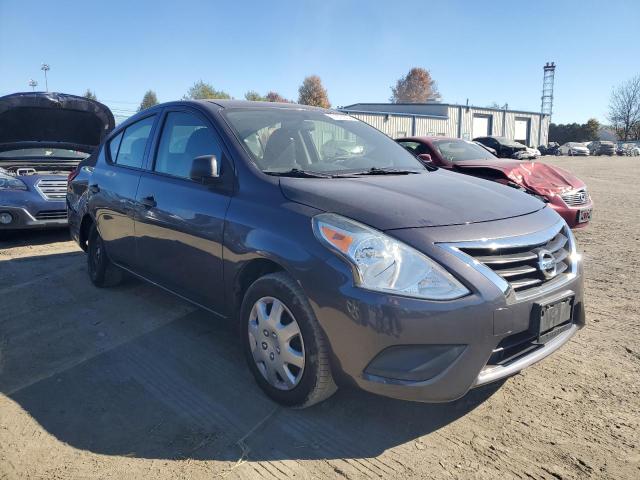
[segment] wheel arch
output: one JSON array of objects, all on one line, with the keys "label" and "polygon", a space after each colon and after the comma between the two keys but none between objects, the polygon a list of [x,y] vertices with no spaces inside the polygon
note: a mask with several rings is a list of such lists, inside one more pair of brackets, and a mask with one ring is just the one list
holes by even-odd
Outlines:
[{"label": "wheel arch", "polygon": [[287,272],[287,270],[281,263],[269,258],[261,257],[246,261],[238,270],[235,275],[233,283],[232,296],[232,315],[235,319],[239,314],[240,309],[245,293],[251,284],[261,277],[270,273],[279,272]]},{"label": "wheel arch", "polygon": [[86,252],[88,248],[88,240],[92,225],[94,224],[94,220],[92,216],[87,212],[83,217],[80,225],[79,234],[79,244],[82,249]]}]

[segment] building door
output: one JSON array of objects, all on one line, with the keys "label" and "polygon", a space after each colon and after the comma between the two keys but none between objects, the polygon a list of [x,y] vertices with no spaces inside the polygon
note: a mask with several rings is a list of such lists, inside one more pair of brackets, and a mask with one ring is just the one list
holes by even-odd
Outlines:
[{"label": "building door", "polygon": [[492,135],[492,116],[483,114],[473,114],[472,134],[473,132],[472,138],[483,137]]},{"label": "building door", "polygon": [[530,144],[530,119],[526,118],[516,118],[515,120],[514,139],[515,141],[523,144],[529,146]]}]

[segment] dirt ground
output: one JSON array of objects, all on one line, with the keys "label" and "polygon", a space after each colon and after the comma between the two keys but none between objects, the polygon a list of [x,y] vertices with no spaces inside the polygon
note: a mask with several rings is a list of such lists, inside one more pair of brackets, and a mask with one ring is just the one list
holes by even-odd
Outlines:
[{"label": "dirt ground", "polygon": [[577,233],[586,268],[587,327],[558,353],[504,383],[477,390],[455,403],[443,405],[416,404],[382,398],[357,391],[342,390],[328,401],[302,412],[278,407],[260,393],[244,364],[233,329],[192,306],[157,289],[133,280],[118,288],[101,291],[89,285],[83,255],[64,232],[22,233],[0,242],[0,478],[208,479],[219,478],[423,478],[640,479],[640,202],[640,158],[557,158],[549,160],[574,172],[587,183],[597,208],[591,226]]}]

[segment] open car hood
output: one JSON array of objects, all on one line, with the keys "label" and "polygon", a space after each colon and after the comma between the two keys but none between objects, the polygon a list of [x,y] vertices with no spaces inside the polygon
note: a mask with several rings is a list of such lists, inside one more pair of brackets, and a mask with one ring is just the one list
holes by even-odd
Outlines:
[{"label": "open car hood", "polygon": [[292,201],[348,217],[381,230],[465,224],[490,221],[529,214],[544,208],[545,204],[534,197],[513,188],[484,180],[439,169],[428,173],[407,175],[364,176],[360,178],[310,179],[280,177],[280,186],[285,197]]},{"label": "open car hood", "polygon": [[0,152],[28,148],[60,148],[91,153],[115,126],[114,116],[107,106],[96,101],[73,95],[58,93],[36,92],[34,93],[17,93],[0,97]]},{"label": "open car hood", "polygon": [[467,161],[456,163],[456,170],[461,170],[472,175],[476,171],[479,175],[482,169],[488,169],[499,172],[507,179],[518,185],[543,196],[558,195],[566,192],[585,187],[584,182],[562,168],[534,161],[528,161],[502,159],[498,160],[489,160]]}]

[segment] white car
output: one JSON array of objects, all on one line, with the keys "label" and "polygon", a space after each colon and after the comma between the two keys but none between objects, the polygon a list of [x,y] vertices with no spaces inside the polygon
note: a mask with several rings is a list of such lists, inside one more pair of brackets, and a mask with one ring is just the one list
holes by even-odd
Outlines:
[{"label": "white car", "polygon": [[559,147],[558,151],[558,155],[562,155],[575,156],[573,155],[588,156],[589,154],[589,150],[584,144],[575,142],[568,142]]},{"label": "white car", "polygon": [[537,148],[527,147],[527,149],[526,149],[530,156],[535,159],[539,158],[541,155],[541,153]]},{"label": "white car", "polygon": [[640,155],[640,146],[633,144],[623,144],[622,146],[623,154],[626,156],[636,156]]}]

